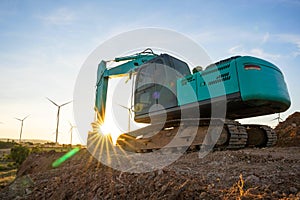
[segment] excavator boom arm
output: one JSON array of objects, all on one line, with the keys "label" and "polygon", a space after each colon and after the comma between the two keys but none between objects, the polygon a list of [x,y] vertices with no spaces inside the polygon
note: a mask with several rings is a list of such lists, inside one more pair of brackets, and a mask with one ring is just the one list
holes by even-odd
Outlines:
[{"label": "excavator boom arm", "polygon": [[102,60],[98,66],[97,75],[97,84],[95,105],[95,109],[97,113],[97,118],[102,124],[105,118],[105,111],[107,94],[108,84],[109,77],[118,76],[129,74],[133,71],[140,67],[141,65],[154,58],[158,55],[155,54],[146,52],[145,53],[141,52],[143,53],[135,54],[135,55],[118,58],[115,58],[115,62],[125,61],[129,61],[127,62],[119,65],[113,68],[108,69],[106,61]]}]

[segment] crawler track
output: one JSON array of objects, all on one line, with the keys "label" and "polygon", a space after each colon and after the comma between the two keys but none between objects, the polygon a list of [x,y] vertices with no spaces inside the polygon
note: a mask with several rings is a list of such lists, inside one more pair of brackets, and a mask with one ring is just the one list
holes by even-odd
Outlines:
[{"label": "crawler track", "polygon": [[117,145],[128,151],[141,152],[149,152],[163,148],[166,149],[180,149],[184,148],[190,151],[198,150],[203,146],[213,146],[214,149],[241,149],[247,147],[266,147],[273,146],[276,142],[277,136],[274,130],[267,126],[261,125],[244,125],[232,120],[225,120],[225,122],[219,119],[210,120],[196,119],[187,119],[182,121],[176,120],[170,121],[166,123],[157,123],[149,126],[129,133],[123,134],[117,139]]},{"label": "crawler track", "polygon": [[230,135],[230,137],[228,145],[226,148],[229,149],[240,149],[245,147],[246,146],[248,137],[245,127],[239,124],[234,124],[236,125],[231,124],[227,124],[227,127],[229,131]]},{"label": "crawler track", "polygon": [[268,126],[264,125],[256,125],[251,124],[249,125],[243,125],[245,126],[248,133],[248,137],[247,146],[266,147],[274,146],[276,143],[277,139],[277,135],[275,131],[276,130],[274,130]]}]

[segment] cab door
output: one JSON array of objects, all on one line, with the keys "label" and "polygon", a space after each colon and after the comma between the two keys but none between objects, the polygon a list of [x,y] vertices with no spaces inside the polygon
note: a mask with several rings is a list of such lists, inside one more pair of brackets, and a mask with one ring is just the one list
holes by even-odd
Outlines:
[{"label": "cab door", "polygon": [[155,63],[147,63],[138,70],[137,79],[136,78],[135,88],[134,103],[134,107],[135,115],[137,115],[148,114],[150,107],[156,103],[156,99],[154,98],[153,98],[155,91],[155,84],[153,80],[153,77],[155,69]]}]

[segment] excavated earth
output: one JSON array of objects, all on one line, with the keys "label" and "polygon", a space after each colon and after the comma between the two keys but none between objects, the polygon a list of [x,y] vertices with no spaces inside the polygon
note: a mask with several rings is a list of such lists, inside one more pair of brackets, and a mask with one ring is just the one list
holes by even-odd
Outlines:
[{"label": "excavated earth", "polygon": [[278,135],[278,139],[277,146],[285,147],[292,146],[300,146],[300,112],[295,112],[295,113],[289,116],[284,122],[280,122],[278,126],[275,129]]},{"label": "excavated earth", "polygon": [[282,122],[276,128],[279,135],[278,146],[267,148],[250,148],[233,151],[219,151],[211,152],[203,158],[199,158],[198,152],[185,154],[172,164],[159,170],[145,173],[137,173],[121,172],[106,166],[95,160],[85,148],[57,168],[51,166],[52,162],[64,154],[52,151],[35,154],[31,154],[19,169],[16,180],[0,191],[0,199],[300,199],[300,145],[299,141],[300,119],[300,113],[295,113]]}]

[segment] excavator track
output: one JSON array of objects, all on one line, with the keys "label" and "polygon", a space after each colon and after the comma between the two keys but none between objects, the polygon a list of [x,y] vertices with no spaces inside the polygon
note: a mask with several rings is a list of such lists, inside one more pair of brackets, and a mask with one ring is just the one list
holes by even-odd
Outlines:
[{"label": "excavator track", "polygon": [[271,128],[267,126],[260,126],[266,131],[268,140],[266,145],[267,147],[274,146],[276,144],[277,140],[277,135],[274,129]]},{"label": "excavator track", "polygon": [[277,135],[275,131],[271,128],[269,126],[263,125],[256,125],[251,124],[249,125],[244,125],[246,128],[248,134],[248,138],[247,145],[245,146],[253,147],[251,146],[258,147],[267,147],[274,146],[276,143],[277,139]]},{"label": "excavator track", "polygon": [[234,125],[232,124],[227,124],[227,127],[230,133],[230,137],[228,146],[225,148],[230,149],[240,149],[245,147],[246,146],[248,137],[245,127],[239,124]]},{"label": "excavator track", "polygon": [[[202,147],[214,145],[213,149],[230,149],[232,150],[245,148],[248,141],[248,134],[245,127],[236,121],[230,120],[225,120],[225,122],[217,119],[211,121],[200,119],[187,119],[182,121],[176,120],[170,121],[166,123],[157,123],[144,128],[121,135],[117,141],[117,145],[128,151],[140,152],[149,152],[163,148],[176,149],[187,148],[187,151],[193,151],[198,150]],[[221,126],[222,124],[222,130],[217,141],[213,142],[213,137],[216,133],[215,130]],[[265,128],[268,134],[274,136],[272,129]],[[272,145],[271,141],[268,145]],[[172,140],[172,144],[168,144],[171,142]]]}]

